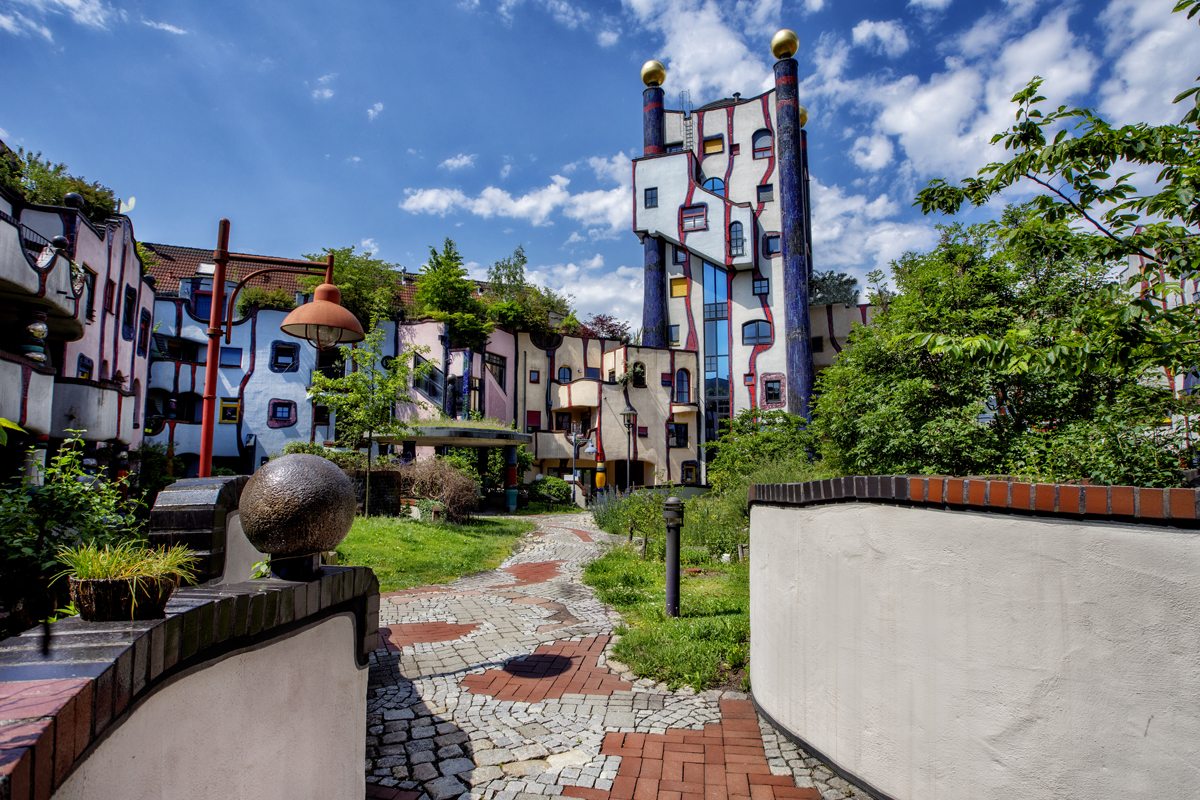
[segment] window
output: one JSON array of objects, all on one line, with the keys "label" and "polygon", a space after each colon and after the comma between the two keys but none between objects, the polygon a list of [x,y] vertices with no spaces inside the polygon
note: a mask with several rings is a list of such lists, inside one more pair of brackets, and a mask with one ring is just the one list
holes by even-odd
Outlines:
[{"label": "window", "polygon": [[683,277],[670,278],[670,297],[686,297],[688,292],[688,279]]},{"label": "window", "polygon": [[745,323],[742,327],[743,335],[743,344],[772,344],[772,332],[770,323],[764,320],[758,320]]},{"label": "window", "polygon": [[824,341],[822,336],[815,336],[810,339],[812,353],[824,352]]},{"label": "window", "polygon": [[781,239],[779,234],[769,234],[764,236],[764,244],[763,249],[765,255],[769,256],[778,255],[781,251]]},{"label": "window", "polygon": [[730,154],[735,156],[740,154],[740,144],[736,143],[730,144]]},{"label": "window", "polygon": [[269,367],[272,372],[281,373],[294,372],[298,371],[300,350],[298,343],[278,341],[273,341],[271,345],[270,363]]},{"label": "window", "polygon": [[554,418],[555,424],[555,430],[562,431],[571,431],[571,416],[569,412],[555,412]]},{"label": "window", "polygon": [[599,380],[600,378],[601,371],[599,367],[585,367],[585,378],[595,380]]},{"label": "window", "polygon": [[273,399],[269,401],[267,424],[269,428],[282,428],[295,426],[297,420],[297,407],[294,401],[278,399]]},{"label": "window", "polygon": [[769,294],[770,288],[770,279],[765,277],[763,278],[753,278],[752,292],[754,296],[765,296]]},{"label": "window", "polygon": [[341,378],[345,373],[344,360],[338,348],[330,348],[323,350],[316,351],[315,367],[317,371],[329,378]]},{"label": "window", "polygon": [[660,373],[660,385],[670,388],[674,386],[674,375],[670,372]]},{"label": "window", "polygon": [[435,403],[440,405],[443,401],[444,372],[419,354],[414,354],[414,370],[413,387]]},{"label": "window", "polygon": [[754,134],[752,138],[753,158],[758,159],[771,158],[773,149],[773,136],[770,130],[762,129]]},{"label": "window", "polygon": [[774,201],[773,184],[761,184],[757,188],[758,203],[762,203]]},{"label": "window", "polygon": [[540,371],[535,369],[529,369],[529,383],[536,384],[540,383]]},{"label": "window", "polygon": [[503,356],[485,351],[484,356],[484,364],[485,368],[493,377],[502,389],[506,386],[506,369],[507,359]]},{"label": "window", "polygon": [[636,388],[645,388],[647,384],[646,381],[646,369],[644,363],[639,361],[633,363],[631,372],[632,374],[632,386]]},{"label": "window", "polygon": [[115,281],[111,279],[107,279],[105,284],[104,307],[106,312],[111,313],[115,313],[116,309],[116,285]]},{"label": "window", "polygon": [[704,138],[703,143],[703,154],[706,155],[718,154],[724,152],[724,143],[723,136],[719,135]]},{"label": "window", "polygon": [[668,423],[668,447],[675,448],[684,448],[688,446],[688,423]]},{"label": "window", "polygon": [[314,405],[313,410],[313,422],[314,426],[328,426],[330,423],[330,414],[328,406],[322,405]]},{"label": "window", "polygon": [[526,416],[526,432],[529,433],[539,431],[541,427],[541,411],[529,410]]},{"label": "window", "polygon": [[699,475],[698,462],[694,461],[686,461],[681,466],[681,483],[688,485],[696,485],[699,481]]},{"label": "window", "polygon": [[194,292],[192,299],[192,312],[195,317],[201,320],[209,320],[211,317],[211,304],[212,296],[211,292]]},{"label": "window", "polygon": [[568,366],[562,366],[558,368],[557,379],[559,383],[569,383],[572,379],[572,369]]},{"label": "window", "polygon": [[686,404],[690,402],[690,373],[685,369],[678,369],[675,376],[674,395],[673,402]]},{"label": "window", "polygon": [[649,187],[644,190],[644,208],[658,208],[658,198],[657,187]]},{"label": "window", "polygon": [[735,221],[729,225],[729,247],[731,256],[743,256],[745,252],[745,242],[742,223]]},{"label": "window", "polygon": [[89,269],[85,268],[84,282],[85,284],[85,306],[86,316],[89,321],[95,318],[95,303],[96,281],[97,277],[96,273]]},{"label": "window", "polygon": [[669,336],[670,346],[674,347],[678,347],[680,342],[680,325],[676,324],[669,326]]},{"label": "window", "polygon": [[682,142],[674,142],[666,144],[665,149],[665,153],[676,153],[683,152],[684,148]]},{"label": "window", "polygon": [[637,426],[637,436],[640,438],[648,438],[649,434],[649,430],[647,426]]},{"label": "window", "polygon": [[778,379],[773,379],[764,381],[764,386],[763,397],[764,403],[782,403],[782,381]]},{"label": "window", "polygon": [[152,317],[150,312],[143,308],[140,313],[138,338],[137,343],[137,354],[141,356],[146,356],[148,352],[148,345],[151,333],[152,323]]},{"label": "window", "polygon": [[675,264],[686,264],[688,261],[688,251],[683,248],[673,248],[673,260]]},{"label": "window", "polygon": [[84,380],[88,380],[92,379],[94,371],[94,361],[90,358],[84,355],[80,354],[77,359],[77,371],[76,378]]},{"label": "window", "polygon": [[228,347],[221,347],[220,352],[219,367],[240,368],[242,363],[242,348]]},{"label": "window", "polygon": [[743,384],[746,386],[753,386],[755,383],[755,373],[749,372],[744,374],[743,379]]},{"label": "window", "polygon": [[121,322],[121,326],[122,338],[128,341],[133,341],[136,322],[138,300],[137,291],[134,287],[126,287],[124,293],[123,315]]},{"label": "window", "polygon": [[705,181],[703,185],[704,189],[713,193],[721,197],[725,197],[725,182],[720,178],[713,177]]},{"label": "window", "polygon": [[684,231],[707,230],[707,206],[703,205],[696,206],[689,206],[681,208],[681,226]]},{"label": "window", "polygon": [[607,380],[608,383],[615,383],[616,379],[616,375],[615,370],[610,369],[608,373]]},{"label": "window", "polygon": [[165,337],[155,336],[156,342],[159,350],[165,359],[185,363],[201,363],[204,354],[200,343],[176,337]]},{"label": "window", "polygon": [[238,398],[220,398],[219,421],[223,424],[235,424],[239,422],[240,418],[240,404]]}]

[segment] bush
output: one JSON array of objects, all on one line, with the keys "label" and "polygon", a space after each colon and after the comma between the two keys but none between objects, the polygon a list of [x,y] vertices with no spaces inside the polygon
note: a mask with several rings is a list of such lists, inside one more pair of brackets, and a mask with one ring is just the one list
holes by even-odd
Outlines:
[{"label": "bush", "polygon": [[362,469],[366,466],[366,455],[357,451],[342,450],[326,447],[320,444],[300,441],[294,441],[287,443],[279,455],[300,454],[308,454],[317,455],[327,459],[344,470],[351,471]]},{"label": "bush", "polygon": [[289,311],[296,307],[295,299],[292,293],[280,288],[271,288],[256,286],[247,286],[239,293],[237,303],[237,314],[243,317],[252,310],[259,309],[269,309]]},{"label": "bush", "polygon": [[547,475],[529,485],[529,499],[534,502],[541,502],[551,506],[572,504],[571,496],[572,492],[571,484],[561,478]]},{"label": "bush", "polygon": [[397,478],[397,487],[402,496],[425,500],[431,500],[440,504],[448,521],[457,522],[467,518],[476,505],[478,485],[473,479],[452,463],[442,458],[417,460],[407,465],[401,465],[394,468]]}]

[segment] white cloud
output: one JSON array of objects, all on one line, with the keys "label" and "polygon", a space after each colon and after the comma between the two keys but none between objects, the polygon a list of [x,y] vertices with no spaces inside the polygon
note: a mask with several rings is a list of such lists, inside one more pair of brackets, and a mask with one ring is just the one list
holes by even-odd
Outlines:
[{"label": "white cloud", "polygon": [[537,266],[527,270],[527,278],[537,285],[547,287],[571,297],[581,317],[599,313],[607,313],[632,323],[635,328],[640,325],[642,308],[644,268],[624,265],[598,276],[586,261],[582,264],[570,262],[565,264],[554,264]]},{"label": "white cloud", "polygon": [[185,35],[189,32],[185,29],[169,23],[160,21],[156,21],[142,18],[142,24],[153,29],[176,35]]},{"label": "white cloud", "polygon": [[335,94],[331,84],[338,75],[335,73],[330,73],[321,76],[316,79],[316,86],[311,90],[311,95],[314,100],[321,101],[326,101],[332,98]]},{"label": "white cloud", "polygon": [[357,155],[352,155],[347,158],[347,162],[356,164],[361,162],[362,158]]},{"label": "white cloud", "polygon": [[65,14],[78,24],[98,29],[106,29],[114,16],[120,16],[112,7],[100,0],[12,0],[13,4],[19,4],[29,9],[44,19],[49,16]]},{"label": "white cloud", "polygon": [[1200,72],[1200,48],[1195,44],[1196,21],[1187,19],[1185,15],[1168,13],[1164,4],[1135,0],[1111,0],[1100,16],[1100,22],[1108,37],[1105,47],[1105,54],[1113,59],[1110,76],[1100,85],[1100,110],[1119,125],[1142,121],[1159,124],[1179,121],[1185,109],[1172,103],[1175,95],[1192,85],[1192,81]]},{"label": "white cloud", "polygon": [[369,122],[374,120],[384,111],[384,104],[381,102],[376,102],[366,110]]},{"label": "white cloud", "polygon": [[379,250],[379,246],[376,240],[371,237],[366,237],[361,240],[359,244],[359,248],[369,254],[372,255],[376,254]]},{"label": "white cloud", "polygon": [[808,13],[812,13],[821,11],[824,8],[825,0],[804,0],[804,10]]},{"label": "white cloud", "polygon": [[611,47],[618,43],[621,34],[618,31],[609,29],[603,29],[597,35],[597,42],[600,47],[606,48]]},{"label": "white cloud", "polygon": [[512,169],[512,165],[511,161],[506,158],[505,162],[502,165],[498,176],[502,179],[506,179],[511,173]]},{"label": "white cloud", "polygon": [[852,38],[855,45],[870,47],[877,52],[885,54],[890,57],[897,57],[908,51],[910,44],[905,28],[896,20],[885,20],[877,21],[864,19],[854,26],[852,33]]},{"label": "white cloud", "polygon": [[[568,0],[536,0],[536,4],[549,14],[557,22],[567,28],[573,30],[582,26],[591,19],[591,14],[584,8]],[[498,13],[505,22],[511,24],[513,20],[515,9],[522,4],[523,0],[501,0],[497,8]],[[478,7],[478,3],[474,2],[472,8]]]},{"label": "white cloud", "polygon": [[438,167],[451,171],[456,171],[474,166],[476,154],[470,154],[460,153],[442,161]]},{"label": "white cloud", "polygon": [[942,11],[949,7],[953,0],[909,0],[909,5],[916,8],[927,11]]},{"label": "white cloud", "polygon": [[883,135],[876,134],[869,136],[861,136],[856,139],[851,151],[851,159],[861,168],[872,172],[881,170],[892,162],[894,150],[891,139]]},{"label": "white cloud", "polygon": [[48,27],[18,12],[14,11],[10,13],[0,13],[0,31],[19,36],[35,34],[48,42],[53,42],[53,36]]},{"label": "white cloud", "polygon": [[815,268],[849,270],[861,279],[868,269],[884,267],[907,251],[925,249],[936,243],[937,233],[932,222],[903,223],[892,219],[899,211],[899,204],[884,193],[873,198],[866,195],[848,193],[837,185],[827,186],[815,177],[812,182],[813,194],[813,256]]}]

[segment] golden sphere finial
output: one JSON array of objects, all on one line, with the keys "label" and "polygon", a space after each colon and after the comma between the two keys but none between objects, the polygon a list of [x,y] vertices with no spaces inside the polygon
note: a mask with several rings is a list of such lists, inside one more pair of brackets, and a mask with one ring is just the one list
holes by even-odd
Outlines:
[{"label": "golden sphere finial", "polygon": [[662,85],[665,81],[667,72],[665,67],[659,60],[648,60],[643,65],[641,69],[641,77],[644,83],[648,87],[657,87]]},{"label": "golden sphere finial", "polygon": [[771,50],[775,57],[780,60],[789,58],[795,55],[799,47],[799,38],[795,31],[787,28],[783,28],[778,31],[771,40]]},{"label": "golden sphere finial", "polygon": [[809,116],[806,107],[802,106],[798,106],[799,125],[802,128],[806,127]]}]

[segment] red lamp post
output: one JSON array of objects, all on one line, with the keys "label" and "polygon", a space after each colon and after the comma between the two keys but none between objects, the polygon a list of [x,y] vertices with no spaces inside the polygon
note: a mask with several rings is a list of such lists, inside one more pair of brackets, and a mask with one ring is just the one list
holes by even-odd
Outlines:
[{"label": "red lamp post", "polygon": [[211,476],[220,346],[220,336],[225,333],[227,343],[231,337],[234,306],[237,295],[249,280],[264,274],[276,272],[310,275],[324,268],[325,280],[315,290],[313,300],[298,307],[288,314],[280,327],[285,334],[310,341],[319,349],[326,349],[340,344],[361,341],[364,337],[363,329],[355,316],[340,304],[340,292],[333,282],[333,255],[329,256],[325,265],[309,261],[243,254],[238,255],[238,261],[265,264],[265,268],[252,271],[241,279],[230,294],[227,307],[224,297],[226,268],[229,260],[229,219],[220,219],[217,246],[213,253],[214,267],[204,386],[199,464],[199,477]]}]

